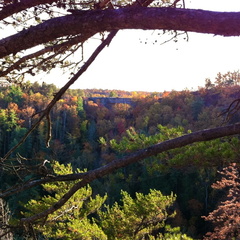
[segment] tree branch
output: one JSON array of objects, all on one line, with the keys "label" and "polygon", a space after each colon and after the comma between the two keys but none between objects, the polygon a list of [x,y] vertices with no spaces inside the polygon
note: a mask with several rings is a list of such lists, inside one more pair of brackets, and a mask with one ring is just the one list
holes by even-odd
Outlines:
[{"label": "tree branch", "polygon": [[[116,170],[122,168],[151,156],[167,151],[178,148],[197,142],[207,141],[227,136],[235,135],[240,133],[240,124],[225,126],[211,129],[207,129],[184,135],[180,137],[165,141],[149,147],[138,151],[133,154],[120,159],[115,160],[106,165],[94,170],[84,173],[74,174],[62,176],[58,176],[51,180],[51,182],[58,181],[61,177],[61,181],[78,180],[82,179],[77,183],[55,204],[45,211],[30,217],[22,219],[22,223],[31,223],[39,219],[47,216],[63,206],[78,189],[85,186],[94,180],[102,177],[108,174],[112,173]],[[62,180],[65,178],[67,180]]]},{"label": "tree branch", "polygon": [[55,52],[56,54],[60,54],[65,52],[68,48],[79,43],[82,43],[86,41],[89,37],[90,36],[85,35],[77,36],[70,40],[57,45],[49,46],[35,52],[27,55],[21,58],[16,62],[10,66],[4,71],[0,72],[0,78],[1,76],[5,76],[8,74],[12,71],[16,69],[20,69],[19,66],[25,62],[31,59],[36,58],[50,52]]},{"label": "tree branch", "polygon": [[48,116],[51,110],[57,102],[69,88],[87,69],[95,59],[98,55],[104,48],[105,46],[109,45],[111,41],[114,37],[116,35],[117,31],[112,31],[104,41],[97,47],[93,53],[86,62],[74,76],[57,92],[52,100],[48,105],[45,110],[42,111],[42,114],[31,128],[14,147],[11,148],[1,160],[1,162],[5,161],[18,147],[24,143],[27,138],[38,126],[43,119]]},{"label": "tree branch", "polygon": [[130,155],[120,159],[115,160],[108,164],[104,166],[86,173],[78,173],[65,175],[55,176],[50,176],[43,179],[34,180],[23,184],[0,194],[0,198],[4,198],[17,193],[31,188],[42,184],[59,181],[71,181],[83,179],[89,179],[89,183],[90,182],[97,178],[102,177],[106,175],[119,168],[128,166],[128,165],[154,155],[173,149],[182,147],[196,142],[207,141],[227,136],[235,135],[240,133],[240,123],[237,124],[221,127],[210,129],[203,130],[189,134],[154,145],[145,149],[140,150]]},{"label": "tree branch", "polygon": [[57,2],[57,0],[22,0],[16,3],[9,4],[5,6],[3,6],[0,12],[0,20],[4,20],[3,19],[8,17],[14,14],[18,13],[22,11],[38,5],[43,4],[50,4],[54,2]]},{"label": "tree branch", "polygon": [[19,51],[28,49],[33,47],[68,35],[85,34],[92,36],[99,32],[123,29],[141,29],[146,30],[157,29],[187,31],[202,33],[208,33],[226,36],[240,36],[240,12],[216,12],[201,10],[170,8],[155,8],[133,7],[114,10],[100,10],[78,11],[78,14],[73,14],[48,20],[38,25],[22,31],[16,34],[0,40],[0,58],[11,54],[15,54]]}]

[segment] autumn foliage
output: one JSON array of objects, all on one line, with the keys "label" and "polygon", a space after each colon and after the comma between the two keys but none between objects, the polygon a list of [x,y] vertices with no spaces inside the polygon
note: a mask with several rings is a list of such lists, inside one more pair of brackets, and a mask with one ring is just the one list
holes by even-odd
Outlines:
[{"label": "autumn foliage", "polygon": [[233,239],[239,239],[240,235],[240,168],[235,162],[226,167],[222,170],[224,171],[219,172],[222,176],[221,180],[216,182],[217,183],[212,184],[212,188],[224,191],[224,196],[217,209],[210,213],[204,220],[211,221],[214,227],[214,231],[210,233],[207,233],[204,239],[207,240],[211,240],[216,239],[220,240]]},{"label": "autumn foliage", "polygon": [[[45,119],[39,126],[9,159],[1,170],[1,178],[0,185],[3,192],[20,187],[15,184],[20,181],[25,184],[36,179],[44,180],[47,175],[57,177],[64,173],[69,165],[74,173],[86,169],[90,172],[124,157],[132,154],[141,149],[186,135],[203,128],[216,127],[226,123],[224,112],[235,99],[239,98],[239,84],[235,80],[234,85],[224,84],[227,80],[225,75],[219,75],[216,81],[194,92],[187,90],[180,92],[173,91],[166,93],[129,92],[92,89],[88,90],[69,89],[56,104],[49,115],[52,125],[50,148],[46,148],[46,139],[48,131],[48,123]],[[113,174],[94,181],[91,185],[92,189],[87,198],[108,195],[107,202],[110,210],[119,205],[118,212],[124,212],[120,201],[122,190],[135,201],[137,192],[146,195],[151,188],[161,192],[164,196],[168,196],[172,193],[177,196],[172,206],[173,210],[177,213],[173,218],[167,220],[166,225],[170,224],[173,228],[177,227],[177,232],[170,232],[165,228],[155,228],[150,234],[158,236],[167,235],[189,238],[201,239],[208,229],[210,233],[204,237],[208,239],[221,239],[214,235],[223,230],[221,236],[237,236],[239,190],[238,171],[234,169],[238,163],[240,151],[239,147],[240,141],[237,135],[205,142],[193,143],[187,146],[169,150],[147,158],[118,170]],[[24,90],[16,85],[2,86],[0,96],[0,151],[2,157],[31,127],[58,89],[52,84],[29,84]],[[33,214],[41,211],[45,200],[52,200],[44,207],[49,207],[53,203],[60,199],[53,190],[49,192],[39,186],[8,197],[7,202],[12,215],[16,219],[21,219],[24,211],[28,217],[30,213],[25,209],[30,203]],[[219,182],[214,185],[227,190],[228,197],[219,205],[219,209],[211,213],[206,219],[212,222],[213,228],[201,217],[211,210],[216,209],[220,194],[210,187],[217,178],[217,171],[232,163],[237,163],[230,166],[224,180],[225,185]],[[74,213],[65,216],[70,222],[65,222],[69,231],[65,232],[61,221],[56,223],[62,226],[59,236],[73,235],[83,231],[77,224],[84,228],[78,217],[73,221]],[[44,231],[35,225],[36,232],[40,234],[56,234],[52,226],[57,224],[52,222]],[[90,222],[91,213],[85,217],[86,223],[92,223],[88,227],[100,227],[102,222]],[[56,162],[63,164],[63,169],[55,176],[52,171]],[[39,170],[46,158],[49,162],[46,166],[49,170],[43,174]],[[229,123],[236,123],[240,117],[238,112],[228,119]],[[58,211],[72,210],[71,201]],[[49,219],[60,219],[57,215],[49,215]],[[125,214],[124,219],[128,219],[131,215]],[[113,223],[104,218],[109,226]],[[124,231],[126,223],[119,230]],[[70,187],[63,187],[65,192]],[[27,233],[22,230],[21,236]],[[122,239],[127,239],[123,233]],[[70,181],[69,186],[75,183]],[[39,207],[36,202],[40,203]]]}]

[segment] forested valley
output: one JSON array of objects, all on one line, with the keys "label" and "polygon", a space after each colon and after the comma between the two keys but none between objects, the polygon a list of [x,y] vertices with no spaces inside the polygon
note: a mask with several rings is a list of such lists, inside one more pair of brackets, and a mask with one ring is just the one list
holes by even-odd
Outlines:
[{"label": "forested valley", "polygon": [[[228,232],[228,239],[239,239],[239,225],[236,225],[239,212],[239,183],[238,168],[240,151],[239,144],[239,137],[235,136],[197,143],[171,150],[132,164],[93,182],[90,186],[80,189],[61,210],[55,213],[44,223],[39,221],[37,229],[33,229],[35,239],[204,239],[214,239],[214,230],[220,232]],[[195,91],[186,90],[179,92],[175,91],[159,93],[137,92],[128,92],[116,90],[85,90],[69,89],[53,108],[50,114],[50,120],[43,120],[40,124],[2,167],[0,184],[3,192],[16,184],[51,174],[68,174],[95,169],[139,149],[205,128],[211,128],[238,122],[239,118],[238,110],[231,114],[225,112],[231,106],[238,104],[240,85],[239,72],[229,72],[225,74],[219,73],[214,81],[207,79],[205,86]],[[23,86],[12,84],[1,85],[0,100],[0,149],[2,158],[13,147],[30,128],[38,114],[44,109],[58,90],[54,84],[28,83]],[[22,191],[7,198],[1,204],[1,218],[6,217],[8,224],[17,224],[20,219],[42,211],[60,198],[72,185],[71,181],[63,182],[49,183]],[[32,239],[21,230],[16,230],[13,239]],[[216,212],[227,194],[229,206],[225,203],[221,211]],[[236,189],[229,195],[227,191],[235,186]],[[227,184],[221,183],[221,177],[228,180]],[[223,211],[230,213],[223,217]],[[213,221],[219,219],[217,226]]]}]

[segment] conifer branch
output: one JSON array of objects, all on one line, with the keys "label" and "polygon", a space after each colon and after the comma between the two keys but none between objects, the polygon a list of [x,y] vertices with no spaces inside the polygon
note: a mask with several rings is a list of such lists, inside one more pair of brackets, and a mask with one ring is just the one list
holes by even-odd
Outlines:
[{"label": "conifer branch", "polygon": [[[32,223],[40,219],[45,217],[54,212],[63,206],[73,195],[76,191],[90,183],[94,180],[100,178],[104,176],[112,173],[116,170],[122,168],[151,156],[167,151],[178,148],[183,147],[196,142],[208,141],[219,138],[227,136],[235,135],[240,133],[240,124],[232,125],[210,129],[207,129],[184,135],[180,137],[165,141],[146,148],[138,151],[130,155],[123,158],[114,160],[108,164],[97,169],[84,173],[74,174],[75,180],[80,180],[56,203],[48,209],[40,213],[30,217],[22,219],[22,223]],[[57,181],[58,177],[54,177],[50,182]],[[69,180],[67,174],[65,178],[67,182]],[[71,173],[71,180],[73,180],[73,176]]]}]

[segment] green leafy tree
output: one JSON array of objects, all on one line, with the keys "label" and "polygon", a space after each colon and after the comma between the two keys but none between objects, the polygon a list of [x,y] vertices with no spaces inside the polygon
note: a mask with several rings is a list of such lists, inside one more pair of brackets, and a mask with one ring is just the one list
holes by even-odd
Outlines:
[{"label": "green leafy tree", "polygon": [[167,223],[167,221],[175,216],[175,213],[170,209],[176,200],[176,196],[172,194],[168,196],[164,196],[160,191],[150,189],[150,193],[145,195],[141,193],[136,193],[136,197],[132,198],[127,192],[121,190],[122,200],[121,205],[115,202],[115,203],[111,208],[108,204],[105,211],[99,211],[100,218],[99,223],[109,240],[114,239],[122,239],[126,240],[141,239],[181,239],[185,240],[192,239],[181,233],[179,228],[171,228]]},{"label": "green leafy tree", "polygon": [[169,214],[168,211],[173,204],[177,197],[173,195],[168,196],[164,196],[158,191],[154,190],[150,190],[149,194],[145,196],[140,193],[136,193],[136,199],[134,199],[126,192],[122,191],[122,205],[115,203],[112,207],[106,206],[106,211],[99,212],[100,218],[100,224],[107,235],[109,239],[143,239],[149,235],[151,235],[156,231],[160,231],[165,228],[166,220],[174,216],[174,214]]},{"label": "green leafy tree", "polygon": [[81,118],[85,118],[85,113],[83,99],[82,97],[78,97],[77,102],[77,109],[78,113]]},{"label": "green leafy tree", "polygon": [[[92,189],[88,186],[78,191],[69,201],[66,205],[43,220],[45,222],[40,221],[34,224],[34,231],[36,236],[43,236],[56,239],[97,239],[101,240],[108,239],[170,239],[177,239],[191,240],[186,235],[181,233],[179,228],[172,228],[166,223],[176,215],[173,211],[173,205],[176,199],[174,195],[165,196],[159,191],[151,189],[149,194],[145,195],[141,193],[136,193],[136,198],[132,198],[127,192],[121,191],[122,199],[122,204],[115,203],[112,207],[106,205],[104,209],[100,210],[106,198],[97,195],[92,199]],[[23,206],[26,210],[22,213],[25,217],[29,217],[39,212],[53,204],[65,194],[67,190],[73,183],[67,183],[63,182],[59,183],[44,184],[43,187],[49,193],[40,199],[31,200]],[[55,162],[54,169],[56,174],[64,174],[73,173],[70,165],[65,166]],[[91,218],[95,212],[96,216]]]},{"label": "green leafy tree", "polygon": [[[150,194],[144,195],[137,192],[135,200],[126,192],[122,191],[122,205],[116,203],[111,207],[108,205],[105,210],[99,210],[102,206],[107,196],[101,197],[97,195],[92,199],[92,190],[90,186],[86,186],[77,192],[62,208],[50,215],[44,221],[43,225],[41,220],[34,225],[35,234],[50,237],[56,239],[97,239],[101,240],[108,239],[143,239],[148,236],[148,237],[156,235],[163,237],[166,232],[166,236],[174,236],[179,229],[173,229],[166,225],[166,221],[175,216],[171,209],[177,197],[172,194],[169,196],[164,196],[161,192],[154,190],[150,190]],[[29,217],[47,208],[55,203],[73,186],[74,182],[59,182],[57,183],[49,183],[42,185],[47,193],[42,199],[31,200],[23,206],[26,210],[22,213],[25,217]],[[55,162],[54,165],[54,174],[69,174],[73,173],[72,168],[69,164],[65,166]],[[88,217],[94,213],[100,217],[95,218]]]},{"label": "green leafy tree", "polygon": [[19,105],[22,103],[23,99],[23,92],[20,86],[16,85],[12,85],[9,87],[8,94],[6,96],[6,100],[9,102],[13,102]]},{"label": "green leafy tree", "polygon": [[112,91],[109,93],[109,97],[115,98],[119,96],[118,95],[116,91]]},{"label": "green leafy tree", "polygon": [[[102,240],[107,239],[105,235],[95,222],[87,217],[96,212],[102,205],[106,199],[107,196],[101,197],[97,195],[92,199],[92,190],[90,186],[86,186],[78,191],[76,193],[62,208],[47,217],[47,218],[37,222],[34,226],[35,235],[40,233],[49,238],[60,239],[97,239]],[[53,205],[67,193],[68,189],[72,187],[76,182],[72,181],[70,182],[65,182],[49,183],[42,185],[46,192],[45,196],[40,199],[33,199],[24,205],[25,211],[22,213],[24,217],[29,217],[46,209]],[[54,162],[54,174],[72,174],[73,172],[71,165],[61,165],[57,162]]]},{"label": "green leafy tree", "polygon": [[11,144],[11,136],[13,132],[17,125],[17,122],[18,118],[16,112],[15,113],[14,109],[0,109],[0,127],[1,125],[0,134],[1,138],[0,142],[1,146],[1,153],[2,157],[9,149],[9,145]]},{"label": "green leafy tree", "polygon": [[[161,167],[185,167],[194,166],[207,167],[212,166],[225,165],[229,163],[237,160],[239,152],[238,148],[239,140],[238,138],[226,138],[224,139],[219,139],[207,142],[196,143],[184,148],[171,150],[166,153],[159,154],[146,164],[150,171],[161,170]],[[157,126],[158,130],[157,133],[149,136],[145,134],[139,133],[132,127],[131,127],[126,131],[126,135],[119,141],[113,139],[108,142],[104,139],[100,137],[100,143],[111,148],[119,153],[128,152],[133,152],[143,147],[146,147],[172,139],[177,137],[183,135],[185,131],[183,127],[173,128],[169,128],[165,126],[159,125]],[[187,133],[191,133],[190,129]]]}]

